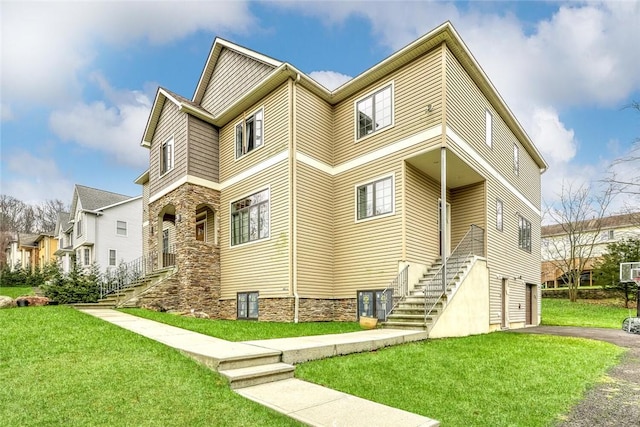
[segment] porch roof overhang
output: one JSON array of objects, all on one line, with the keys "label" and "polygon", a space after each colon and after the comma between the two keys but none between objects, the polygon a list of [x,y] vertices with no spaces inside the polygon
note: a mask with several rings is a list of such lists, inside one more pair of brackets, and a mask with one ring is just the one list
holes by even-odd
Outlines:
[{"label": "porch roof overhang", "polygon": [[[482,175],[451,150],[447,148],[446,153],[446,161],[447,165],[446,172],[446,178],[447,188],[458,188],[484,181],[485,179]],[[434,180],[436,182],[441,182],[441,146],[437,146],[430,150],[406,159],[406,162]]]}]

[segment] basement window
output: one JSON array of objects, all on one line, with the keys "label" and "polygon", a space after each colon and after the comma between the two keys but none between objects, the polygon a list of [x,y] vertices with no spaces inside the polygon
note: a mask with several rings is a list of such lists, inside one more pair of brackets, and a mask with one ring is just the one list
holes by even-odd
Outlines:
[{"label": "basement window", "polygon": [[371,317],[375,317],[381,320],[385,320],[385,309],[388,313],[391,309],[393,300],[391,290],[383,291],[385,290],[364,290],[357,292],[358,300],[358,319],[362,316]]},{"label": "basement window", "polygon": [[253,319],[257,320],[259,313],[258,294],[257,290],[256,292],[242,292],[237,294],[237,319]]}]

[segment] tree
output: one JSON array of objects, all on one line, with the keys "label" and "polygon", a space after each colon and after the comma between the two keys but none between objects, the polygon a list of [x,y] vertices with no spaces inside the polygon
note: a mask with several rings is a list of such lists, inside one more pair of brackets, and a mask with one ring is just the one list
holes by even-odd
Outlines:
[{"label": "tree", "polygon": [[[640,164],[640,136],[635,141],[634,145],[630,151],[624,156],[613,161],[609,167],[609,177],[603,181],[607,183],[616,186],[620,193],[636,196],[640,195],[640,176],[637,172]],[[640,101],[634,101],[626,107],[633,109],[640,113]]]},{"label": "tree", "polygon": [[615,194],[614,187],[610,185],[596,194],[588,184],[576,185],[572,183],[563,183],[561,189],[558,203],[552,206],[547,205],[545,214],[556,226],[557,232],[543,240],[543,247],[551,261],[563,274],[566,279],[569,290],[569,298],[571,302],[577,301],[577,293],[581,275],[594,256],[594,248],[600,236],[602,221]]},{"label": "tree", "polygon": [[47,200],[35,207],[36,227],[39,232],[53,232],[55,228],[59,212],[64,212],[69,210],[68,206],[58,199],[54,199],[50,200]]},{"label": "tree", "polygon": [[594,276],[597,284],[607,288],[618,289],[623,293],[625,300],[625,307],[627,307],[630,300],[629,295],[634,293],[636,286],[634,282],[620,282],[620,263],[625,262],[636,262],[640,261],[640,239],[636,238],[630,238],[608,244],[606,253],[602,257],[602,258],[596,265],[594,269]]}]

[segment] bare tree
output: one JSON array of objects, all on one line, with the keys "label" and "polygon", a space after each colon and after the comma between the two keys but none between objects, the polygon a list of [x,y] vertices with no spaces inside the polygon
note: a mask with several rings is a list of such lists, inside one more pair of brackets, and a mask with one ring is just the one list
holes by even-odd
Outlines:
[{"label": "bare tree", "polygon": [[543,251],[547,252],[546,256],[563,275],[566,279],[569,289],[569,299],[574,303],[577,299],[577,292],[582,273],[594,256],[594,248],[600,237],[603,219],[606,215],[609,206],[617,190],[611,185],[607,186],[602,192],[594,193],[589,185],[584,184],[580,185],[563,183],[558,203],[553,206],[546,205],[545,214],[555,225],[551,227],[552,232],[543,239]]},{"label": "bare tree", "polygon": [[0,195],[0,231],[23,231],[23,215],[27,205],[23,202],[11,196],[4,195]]},{"label": "bare tree", "polygon": [[[631,150],[625,156],[615,159],[608,168],[609,176],[603,180],[610,185],[614,185],[618,188],[620,193],[631,195],[640,195],[640,174],[638,174],[640,163],[640,137],[637,137]],[[626,107],[633,109],[640,114],[640,101],[635,101]]]},{"label": "bare tree", "polygon": [[35,207],[35,213],[37,226],[36,227],[39,232],[53,232],[56,224],[59,212],[68,211],[68,207],[60,199],[51,199],[53,200],[48,200]]}]

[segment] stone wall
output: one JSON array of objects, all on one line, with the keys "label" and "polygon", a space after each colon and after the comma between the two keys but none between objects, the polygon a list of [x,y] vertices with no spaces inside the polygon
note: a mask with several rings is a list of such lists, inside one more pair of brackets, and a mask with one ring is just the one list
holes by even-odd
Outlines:
[{"label": "stone wall", "polygon": [[[304,322],[327,321],[357,321],[357,302],[355,298],[351,299],[340,299],[336,300],[328,299],[312,299],[300,298],[298,322]],[[284,322],[293,322],[295,314],[295,300],[292,296],[287,298],[259,298],[259,321]],[[237,313],[237,304],[235,299],[220,301],[219,308],[219,318],[232,320],[236,319]]]},{"label": "stone wall", "polygon": [[[166,212],[175,225],[175,262],[178,272],[172,277],[174,285],[164,287],[162,291],[158,290],[154,299],[146,298],[145,304],[171,308],[172,310],[205,312],[212,318],[219,318],[220,276],[220,254],[218,241],[198,241],[195,236],[196,210],[203,206],[208,206],[215,215],[219,213],[220,197],[219,191],[187,183],[149,204],[149,224],[153,225],[154,231],[149,237],[149,249],[159,254],[162,249],[162,215]],[[215,229],[207,231],[218,235],[220,231]],[[214,228],[219,226],[216,220]]]}]

